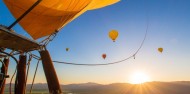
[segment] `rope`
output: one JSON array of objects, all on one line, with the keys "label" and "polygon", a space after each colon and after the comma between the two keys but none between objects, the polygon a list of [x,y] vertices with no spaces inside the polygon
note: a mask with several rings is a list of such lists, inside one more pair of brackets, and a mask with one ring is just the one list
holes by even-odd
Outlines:
[{"label": "rope", "polygon": [[33,57],[31,58],[37,59],[35,60],[40,60],[42,59],[38,56],[34,54],[31,53],[27,53]]},{"label": "rope", "polygon": [[140,50],[144,44],[145,41],[148,33],[149,23],[149,22],[147,18],[147,23],[145,35],[142,42],[141,43],[140,47],[138,48],[134,55],[135,56]]},{"label": "rope", "polygon": [[126,58],[122,60],[117,61],[104,64],[86,64],[72,63],[66,62],[56,61],[52,61],[52,62],[66,64],[71,65],[75,65],[88,66],[96,66],[109,65],[120,63],[125,61],[133,57],[135,60],[135,57],[138,53],[144,44],[148,33],[148,29],[149,27],[147,24],[146,32],[142,42],[140,46],[135,53],[127,58]]},{"label": "rope", "polygon": [[141,43],[139,47],[133,55],[129,56],[129,57],[122,60],[117,61],[104,64],[84,64],[74,63],[66,62],[56,61],[52,61],[52,62],[64,64],[73,65],[87,66],[96,66],[109,65],[120,63],[125,61],[133,57],[135,59],[136,56],[143,46],[147,37],[149,26],[149,20],[147,15],[147,24],[144,37],[142,42]]},{"label": "rope", "polygon": [[56,29],[56,32],[55,32],[40,42],[40,44],[45,45],[45,46],[56,37],[58,31]]},{"label": "rope", "polygon": [[[17,72],[15,80],[14,92],[17,92],[18,90],[18,71]],[[18,69],[18,68],[17,66],[17,71]]]},{"label": "rope", "polygon": [[88,66],[94,66],[107,65],[116,64],[127,60],[135,56],[131,56],[129,57],[119,61],[109,63],[103,64],[86,64],[72,63],[66,62],[54,61],[52,62],[65,64],[71,65],[75,65]]},{"label": "rope", "polygon": [[33,86],[36,75],[38,67],[40,60],[38,60],[37,64],[34,75],[32,83],[30,90],[30,94],[32,93]]},{"label": "rope", "polygon": [[44,43],[45,47],[48,43],[49,45],[49,42],[53,41],[53,40],[56,36],[58,31],[56,29],[56,33],[55,31],[52,35],[50,35],[49,39],[46,39],[48,40]]},{"label": "rope", "polygon": [[[11,94],[12,92],[12,81],[15,75],[17,70],[17,66],[16,65],[15,71],[12,76],[10,82],[9,93]],[[16,83],[15,82],[15,84],[16,84]]]},{"label": "rope", "polygon": [[30,63],[32,59],[32,55],[29,55],[29,59],[27,65],[28,65],[27,69],[26,80],[25,87],[27,82],[29,71],[30,67]]},{"label": "rope", "polygon": [[30,63],[32,59],[32,56],[30,54],[29,59],[27,65],[28,65],[27,70],[26,79],[26,83],[27,81],[28,75],[30,67]]}]

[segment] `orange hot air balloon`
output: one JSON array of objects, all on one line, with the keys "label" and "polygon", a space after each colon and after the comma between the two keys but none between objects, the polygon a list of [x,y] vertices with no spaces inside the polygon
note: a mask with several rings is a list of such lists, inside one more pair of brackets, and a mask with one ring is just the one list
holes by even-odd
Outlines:
[{"label": "orange hot air balloon", "polygon": [[66,51],[69,51],[69,48],[66,48]]},{"label": "orange hot air balloon", "polygon": [[[32,8],[32,12],[29,12],[26,17],[19,22],[19,23],[26,32],[34,39],[38,39],[45,36],[48,36],[58,31],[62,28],[66,26],[67,24],[75,19],[81,15],[89,10],[93,10],[105,7],[111,5],[120,1],[121,0],[42,0],[33,10]],[[31,7],[37,0],[0,0],[4,2],[10,11],[17,20],[29,7]],[[49,24],[49,23],[53,23],[54,24]]]},{"label": "orange hot air balloon", "polygon": [[102,58],[105,59],[106,58],[106,54],[102,54]]},{"label": "orange hot air balloon", "polygon": [[113,41],[114,43],[115,41],[118,36],[119,35],[117,30],[112,30],[109,32],[109,36]]},{"label": "orange hot air balloon", "polygon": [[163,48],[158,48],[158,50],[161,54],[163,52]]}]

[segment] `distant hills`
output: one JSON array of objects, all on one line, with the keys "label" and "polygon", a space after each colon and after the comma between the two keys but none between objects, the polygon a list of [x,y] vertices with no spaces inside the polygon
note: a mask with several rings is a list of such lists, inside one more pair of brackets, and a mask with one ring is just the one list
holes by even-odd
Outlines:
[{"label": "distant hills", "polygon": [[[63,94],[190,94],[190,81],[177,81],[175,82],[149,82],[142,84],[137,84],[119,83],[115,83],[107,85],[98,84],[94,83],[87,83],[77,84],[61,85],[62,88],[65,93]],[[47,91],[48,89],[47,84],[37,83],[39,84],[35,84],[33,88],[34,91]],[[27,89],[29,90],[31,85],[27,85]]]}]

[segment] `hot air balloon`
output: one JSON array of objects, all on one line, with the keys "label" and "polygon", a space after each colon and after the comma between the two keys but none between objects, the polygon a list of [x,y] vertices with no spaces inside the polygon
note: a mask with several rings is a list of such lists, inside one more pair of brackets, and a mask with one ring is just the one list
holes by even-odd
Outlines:
[{"label": "hot air balloon", "polygon": [[[18,23],[24,28],[25,32],[26,30],[33,39],[37,39],[42,37],[50,35],[56,32],[57,29],[58,31],[70,22],[84,13],[89,10],[92,10],[101,8],[106,6],[111,5],[120,1],[121,0],[52,0],[41,0],[41,2],[29,13]],[[38,0],[3,0],[15,18],[18,18]]]},{"label": "hot air balloon", "polygon": [[66,48],[66,51],[69,51],[69,48]]},{"label": "hot air balloon", "polygon": [[105,59],[106,58],[106,54],[102,54],[102,58]]},{"label": "hot air balloon", "polygon": [[158,48],[158,50],[161,54],[163,52],[163,48]]},{"label": "hot air balloon", "polygon": [[114,43],[115,41],[118,36],[118,31],[116,30],[112,30],[109,32],[109,36],[113,41]]}]

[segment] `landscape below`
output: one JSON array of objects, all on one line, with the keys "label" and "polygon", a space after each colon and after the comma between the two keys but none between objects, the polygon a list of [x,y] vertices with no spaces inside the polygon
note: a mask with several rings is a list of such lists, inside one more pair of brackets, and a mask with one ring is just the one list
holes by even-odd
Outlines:
[{"label": "landscape below", "polygon": [[[94,83],[87,83],[77,84],[61,85],[61,87],[64,92],[63,94],[190,94],[190,81],[177,81],[175,82],[147,82],[143,84],[138,84],[120,83],[115,83],[107,85],[98,84]],[[39,84],[35,84],[33,88],[33,93],[31,94],[48,94],[48,89],[47,84],[41,83],[37,83]],[[5,94],[9,94],[9,84],[6,84],[6,87]],[[29,91],[31,85],[29,83],[27,86],[27,91]]]}]

